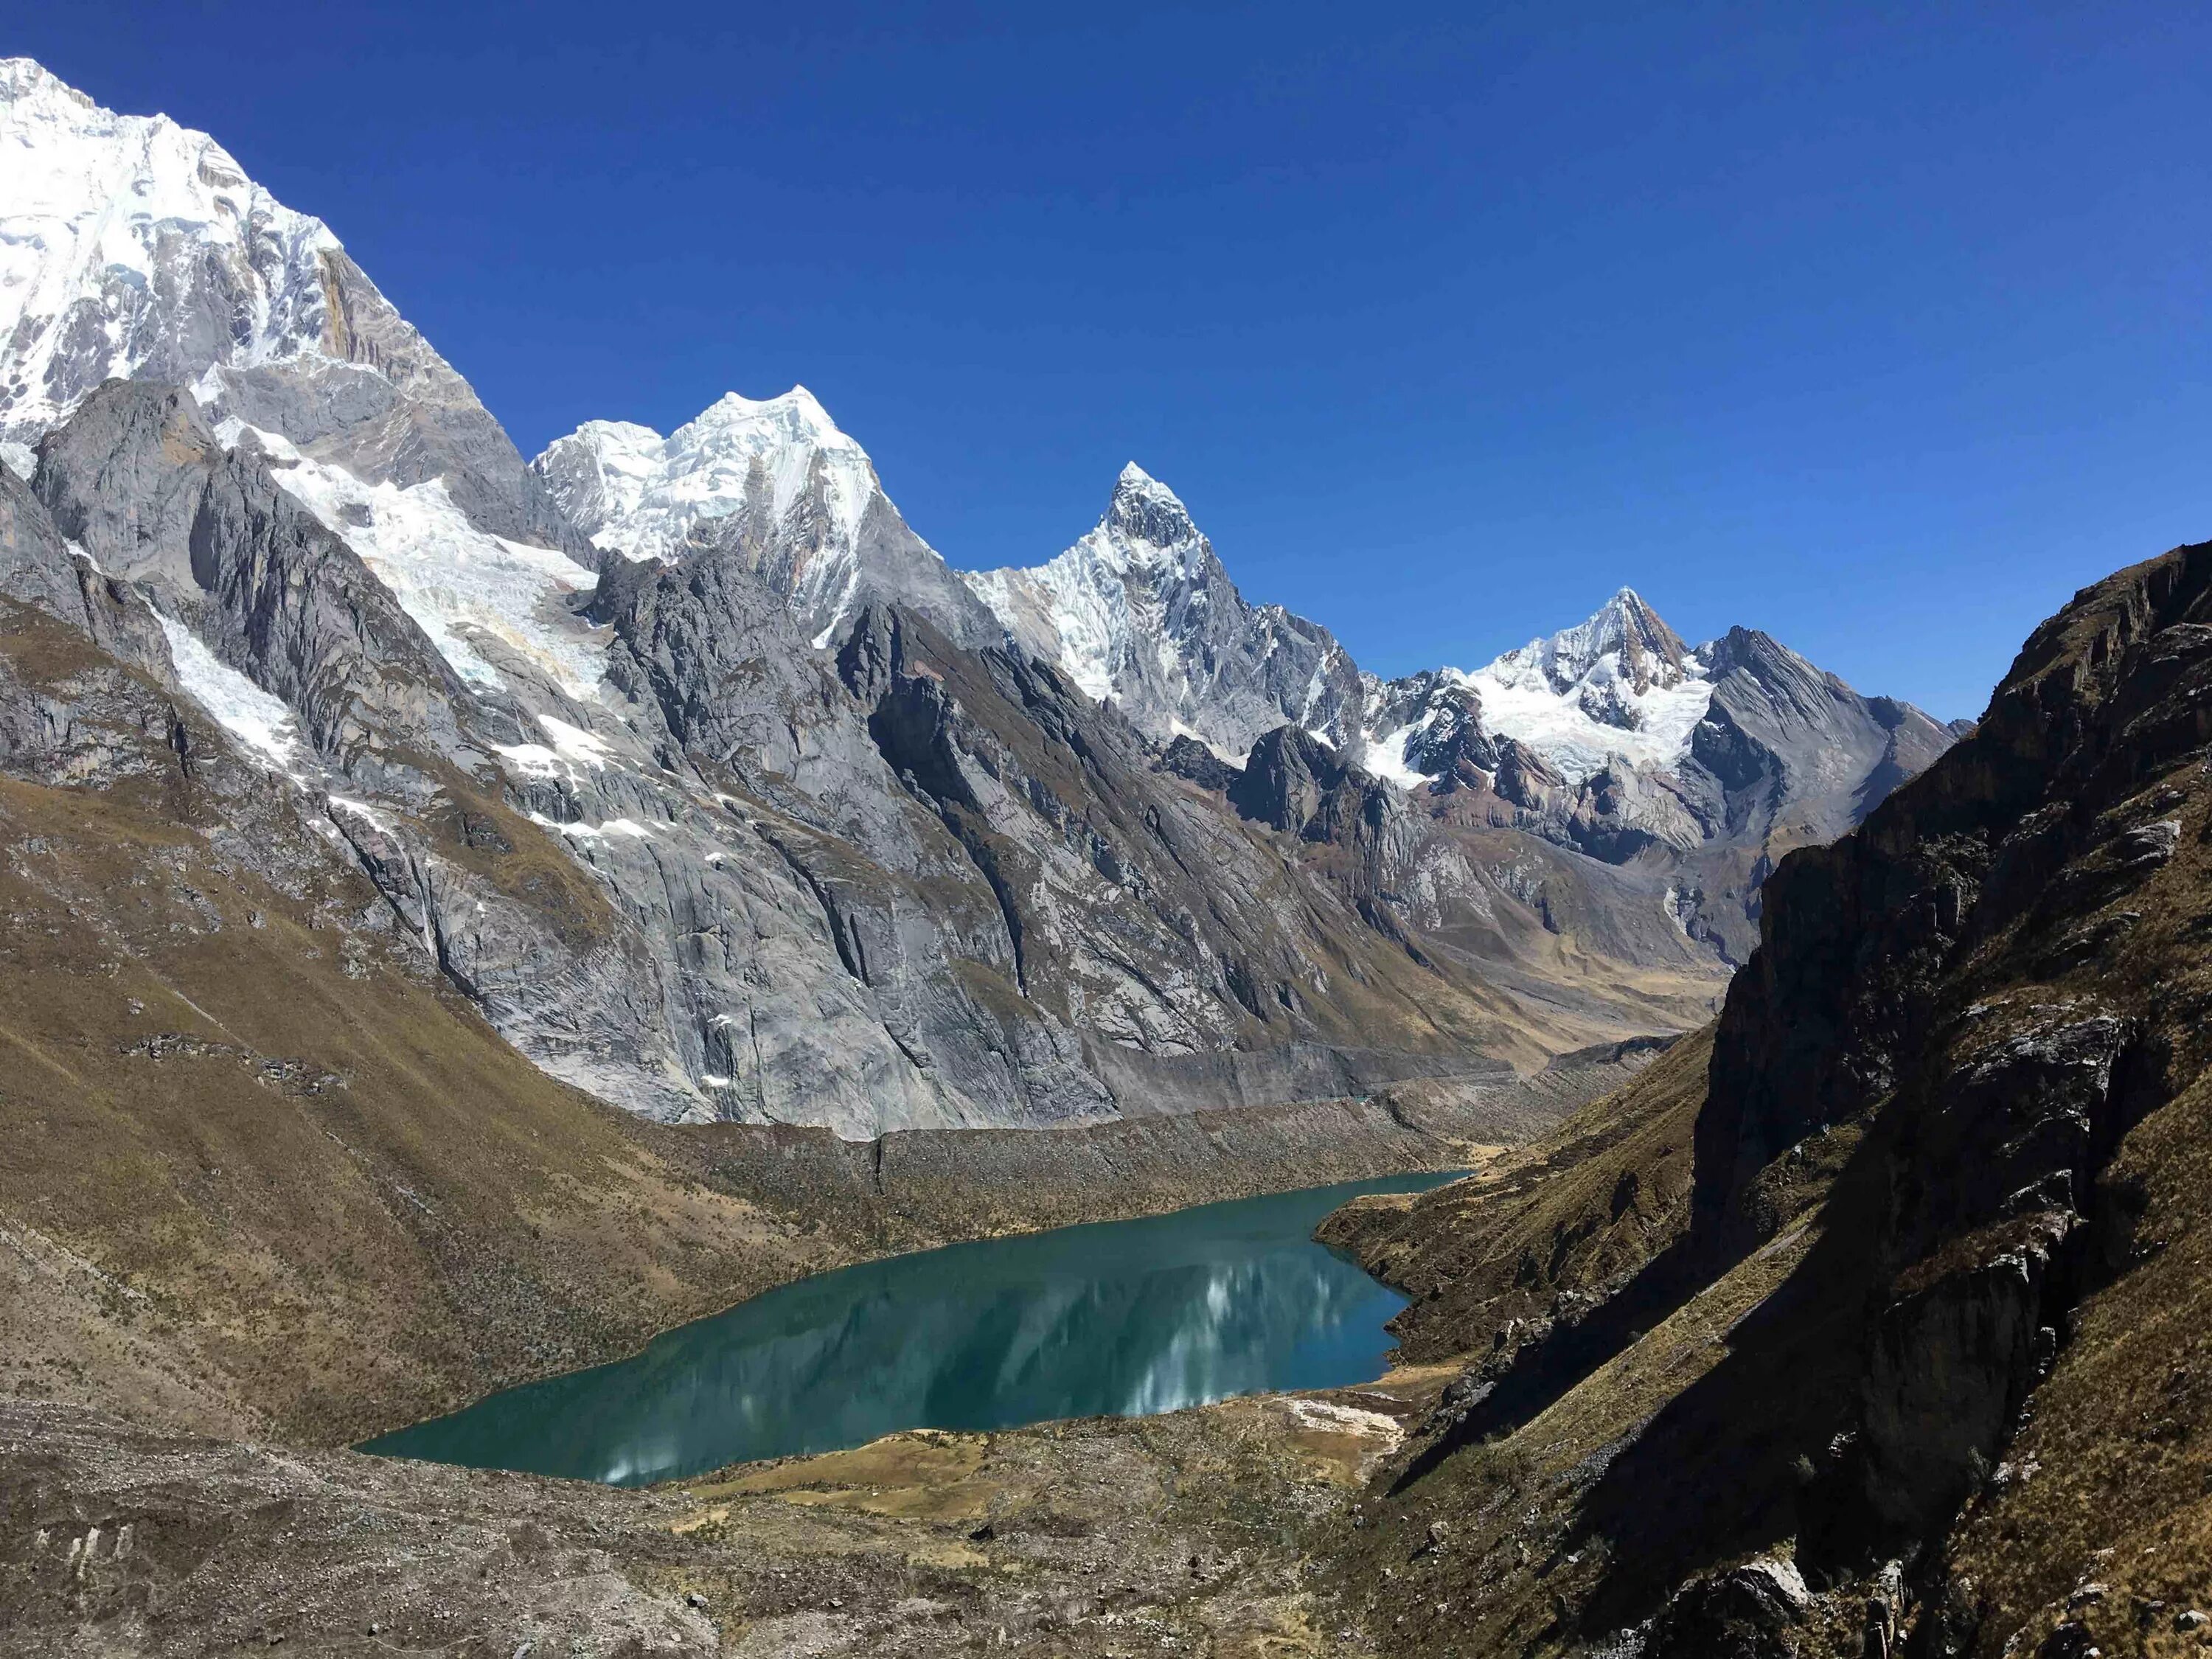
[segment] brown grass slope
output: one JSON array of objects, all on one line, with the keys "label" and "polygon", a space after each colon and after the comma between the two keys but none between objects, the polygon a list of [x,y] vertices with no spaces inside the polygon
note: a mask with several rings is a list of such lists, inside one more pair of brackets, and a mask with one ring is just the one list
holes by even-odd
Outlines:
[{"label": "brown grass slope", "polygon": [[1688,1224],[1691,1129],[1703,1098],[1712,1037],[1710,1027],[1677,1042],[1631,1083],[1576,1110],[1547,1134],[1473,1177],[1419,1195],[1378,1195],[1358,1200],[1329,1217],[1316,1237],[1355,1255],[1369,1270],[1415,1298],[1391,1325],[1407,1361],[1417,1363],[1517,1349],[1583,1297],[1615,1287],[1670,1246]]},{"label": "brown grass slope", "polygon": [[[673,1173],[624,1121],[538,1074],[442,985],[413,942],[394,938],[368,881],[325,848],[270,783],[195,721],[180,761],[167,696],[36,613],[17,610],[0,645],[13,705],[67,708],[69,748],[100,750],[113,786],[93,790],[0,777],[0,1111],[9,1150],[0,1168],[5,1385],[15,1392],[123,1401],[167,1420],[328,1439],[436,1407],[500,1382],[582,1363],[839,1254],[781,1218]],[[66,775],[58,749],[44,775]]]}]

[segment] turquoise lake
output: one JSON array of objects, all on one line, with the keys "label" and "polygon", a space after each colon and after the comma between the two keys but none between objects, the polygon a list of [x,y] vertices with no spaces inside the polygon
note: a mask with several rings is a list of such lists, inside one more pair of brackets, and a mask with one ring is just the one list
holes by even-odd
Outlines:
[{"label": "turquoise lake", "polygon": [[815,1275],[665,1334],[630,1359],[506,1390],[457,1413],[367,1443],[367,1452],[630,1485],[677,1478],[738,1462],[845,1449],[902,1429],[992,1430],[1073,1416],[1149,1414],[1251,1392],[1342,1386],[1380,1376],[1392,1343],[1383,1327],[1406,1300],[1310,1236],[1326,1213],[1359,1193],[1423,1191],[1454,1176],[1423,1174],[1273,1194],[1152,1217],[961,1244]]}]

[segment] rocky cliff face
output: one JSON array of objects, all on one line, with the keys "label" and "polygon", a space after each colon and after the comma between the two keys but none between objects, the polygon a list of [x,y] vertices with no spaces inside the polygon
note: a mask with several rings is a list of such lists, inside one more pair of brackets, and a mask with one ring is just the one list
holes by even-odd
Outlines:
[{"label": "rocky cliff face", "polygon": [[967,652],[903,607],[871,607],[835,660],[813,650],[742,545],[696,545],[677,564],[623,562],[599,586],[528,587],[541,568],[496,542],[483,562],[538,603],[520,616],[496,588],[476,611],[375,521],[355,527],[343,478],[271,434],[209,426],[185,391],[113,381],[40,442],[27,529],[146,598],[182,691],[225,722],[283,789],[301,791],[370,874],[403,928],[510,1040],[552,1074],[649,1116],[813,1121],[863,1138],[892,1127],[1063,1123],[1157,1109],[1299,1099],[1548,1052],[1680,1014],[1594,992],[1567,1010],[1458,963],[1409,955],[1401,927],[1308,869],[1303,856],[1166,771],[1128,724],[1012,652]]},{"label": "rocky cliff face", "polygon": [[[1411,1650],[1526,1640],[1542,1649],[1632,1645],[1646,1654],[2160,1650],[2206,1598],[2205,1402],[2192,1323],[2212,1297],[2205,1256],[2203,932],[2212,890],[2205,868],[2212,544],[2180,549],[2087,590],[2027,643],[1978,729],[1834,844],[1791,854],[1767,882],[1760,947],[1731,987],[1689,1138],[1695,1170],[1655,1228],[1626,1236],[1595,1194],[1638,1172],[1641,1085],[1584,1114],[1551,1152],[1566,1179],[1552,1253],[1509,1285],[1491,1263],[1455,1265],[1443,1243],[1456,1208],[1478,1235],[1524,1235],[1529,1200],[1503,1186],[1417,1200],[1407,1217],[1346,1217],[1346,1235],[1415,1274],[1441,1273],[1438,1306],[1504,1310],[1474,1323],[1495,1340],[1401,1474],[1379,1544],[1418,1526],[1449,1541],[1421,1553],[1401,1644]],[[1544,1493],[1510,1524],[1486,1518],[1500,1483]],[[1577,1267],[1595,1240],[1642,1240],[1605,1256],[1599,1279]],[[1623,1133],[1593,1142],[1592,1126],[1612,1116]]]},{"label": "rocky cliff face", "polygon": [[2145,915],[2197,894],[2174,863],[2212,730],[2197,707],[2209,657],[2198,615],[2212,604],[2212,546],[2184,549],[2088,591],[2027,642],[1978,732],[1945,764],[1843,842],[1788,860],[1770,887],[1765,943],[1723,1016],[1709,1099],[1698,1121],[1695,1226],[1711,1249],[1726,1250],[1768,1231],[1762,1177],[1778,1156],[1834,1124],[1872,1116],[1870,1153],[1887,1192],[1876,1237],[1875,1311],[1849,1449],[1826,1478],[1821,1545],[1841,1551],[1939,1539],[1963,1504],[1981,1496],[2029,1395],[2056,1360],[2074,1302],[2125,1244],[2130,1224],[2099,1195],[2099,1180],[2124,1133],[2175,1093],[2203,1038],[2180,1011],[2130,993],[2179,943]]}]

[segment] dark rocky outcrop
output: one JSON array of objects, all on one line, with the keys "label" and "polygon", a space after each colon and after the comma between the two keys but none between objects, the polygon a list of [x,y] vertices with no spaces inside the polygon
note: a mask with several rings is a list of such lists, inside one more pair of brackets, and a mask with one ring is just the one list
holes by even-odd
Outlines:
[{"label": "dark rocky outcrop", "polygon": [[1223,760],[1201,741],[1185,734],[1175,738],[1162,752],[1161,769],[1210,789],[1226,793],[1239,775],[1240,769]]},{"label": "dark rocky outcrop", "polygon": [[88,558],[74,554],[28,484],[0,465],[0,596],[28,605],[81,631],[115,660],[139,667],[166,684],[171,677],[167,644],[148,605],[127,584],[98,569]]},{"label": "dark rocky outcrop", "polygon": [[1241,773],[1227,792],[1231,804],[1246,817],[1298,838],[1335,844],[1354,843],[1377,836],[1397,808],[1397,799],[1384,784],[1341,760],[1326,744],[1300,728],[1284,725],[1257,739]]},{"label": "dark rocky outcrop", "polygon": [[1648,1650],[1658,1653],[1698,1653],[1722,1659],[1789,1659],[1797,1650],[1790,1638],[1807,1622],[1813,1599],[1796,1566],[1787,1561],[1759,1559],[1690,1582],[1680,1590],[1656,1620],[1648,1638]]}]

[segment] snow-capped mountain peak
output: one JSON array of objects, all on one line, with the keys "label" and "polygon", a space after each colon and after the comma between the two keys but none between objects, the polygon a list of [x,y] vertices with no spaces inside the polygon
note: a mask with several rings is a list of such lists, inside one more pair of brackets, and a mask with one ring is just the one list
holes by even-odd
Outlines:
[{"label": "snow-capped mountain peak", "polygon": [[755,400],[732,391],[665,439],[651,428],[626,422],[591,421],[548,447],[533,463],[563,509],[598,544],[636,561],[672,561],[680,556],[696,526],[755,507],[779,523],[811,491],[836,533],[849,548],[879,484],[865,450],[838,428],[814,394],[799,385],[776,397]]},{"label": "snow-capped mountain peak", "polygon": [[1500,655],[1488,670],[1501,680],[1531,686],[1541,684],[1558,693],[1577,692],[1592,684],[1626,683],[1640,696],[1654,688],[1677,685],[1689,674],[1692,655],[1682,641],[1632,587],[1623,586],[1583,623]]},{"label": "snow-capped mountain peak", "polygon": [[666,440],[657,430],[635,422],[592,419],[553,443],[533,463],[572,522],[588,537],[598,538],[609,526],[626,520],[637,511],[662,459]]},{"label": "snow-capped mountain peak", "polygon": [[1179,496],[1132,460],[1120,472],[1107,512],[1092,535],[1102,541],[1101,555],[1138,568],[1171,565],[1181,574],[1191,574],[1212,552]]},{"label": "snow-capped mountain peak", "polygon": [[763,400],[750,400],[734,391],[727,392],[693,422],[736,428],[761,423],[774,427],[790,441],[858,449],[858,444],[837,427],[817,397],[803,385],[795,385],[785,393]]},{"label": "snow-capped mountain peak", "polygon": [[1255,607],[1243,599],[1183,503],[1170,489],[1132,461],[1121,469],[1103,518],[1075,544],[1042,565],[971,573],[966,580],[1018,647],[1054,664],[1093,699],[1113,702],[1158,740],[1194,735],[1227,759],[1241,762],[1260,734],[1289,722],[1338,741],[1360,693],[1357,670],[1328,632],[1275,606]]},{"label": "snow-capped mountain peak", "polygon": [[1404,783],[1421,770],[1440,720],[1456,730],[1472,718],[1484,734],[1518,741],[1576,786],[1605,770],[1616,757],[1638,768],[1668,769],[1680,763],[1712,696],[1711,663],[1684,642],[1632,587],[1622,587],[1584,622],[1502,654],[1473,673],[1448,668],[1389,684],[1372,698],[1380,730],[1370,735],[1370,767]]},{"label": "snow-capped mountain peak", "polygon": [[456,508],[483,534],[557,550],[582,546],[463,378],[392,308],[321,220],[288,209],[254,183],[216,140],[160,116],[121,115],[100,106],[27,58],[0,59],[0,458],[26,471],[31,447],[107,380],[124,377],[189,387],[204,412],[279,435],[368,484],[410,489],[443,479]]},{"label": "snow-capped mountain peak", "polygon": [[1092,532],[1060,557],[1086,559],[1118,575],[1126,571],[1149,572],[1154,582],[1195,580],[1213,556],[1210,545],[1199,532],[1182,501],[1167,486],[1131,461],[1120,471],[1106,512]]},{"label": "snow-capped mountain peak", "polygon": [[277,204],[213,138],[161,117],[121,116],[105,109],[30,59],[0,59],[0,441],[27,447],[105,380],[122,375],[194,382],[214,364],[243,367],[324,350],[331,324],[323,262],[341,247],[325,225]]},{"label": "snow-capped mountain peak", "polygon": [[823,648],[873,599],[894,599],[917,610],[963,643],[983,643],[999,637],[994,622],[935,551],[907,526],[885,495],[870,458],[807,388],[797,385],[781,395],[757,400],[731,392],[666,436],[634,422],[593,420],[552,443],[531,464],[556,502],[599,548],[637,562],[677,562],[703,549],[736,554],[785,599],[818,648]]},{"label": "snow-capped mountain peak", "polygon": [[97,114],[99,107],[89,96],[65,84],[33,59],[24,57],[0,58],[0,103],[23,105],[44,103],[64,112],[73,109],[81,114]]}]

